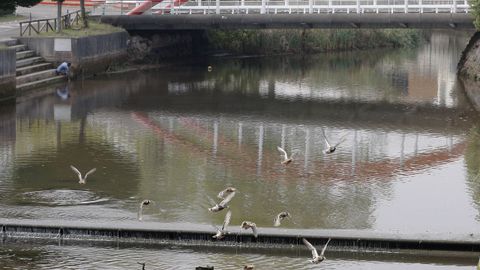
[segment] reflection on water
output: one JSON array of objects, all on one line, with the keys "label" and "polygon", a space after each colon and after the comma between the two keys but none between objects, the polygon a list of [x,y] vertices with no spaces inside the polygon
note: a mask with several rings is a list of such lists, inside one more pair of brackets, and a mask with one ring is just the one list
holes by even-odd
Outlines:
[{"label": "reflection on water", "polygon": [[405,256],[378,254],[352,254],[347,258],[345,253],[330,250],[326,252],[327,259],[320,265],[311,264],[308,260],[311,254],[306,248],[283,250],[247,249],[204,247],[191,247],[150,245],[149,248],[126,244],[119,244],[99,243],[94,246],[76,243],[53,243],[45,244],[17,241],[3,243],[0,252],[0,270],[23,269],[141,269],[139,262],[147,264],[145,269],[181,269],[190,270],[198,266],[213,266],[217,269],[237,270],[242,269],[245,264],[254,264],[256,269],[320,269],[353,269],[357,270],[380,269],[396,269],[400,270],[409,269],[429,269],[433,270],[448,269],[471,269],[476,259],[464,258],[459,258],[425,257],[414,255]]},{"label": "reflection on water", "polygon": [[[355,229],[410,232],[469,233],[478,232],[479,220],[477,146],[478,142],[477,119],[455,78],[456,63],[468,37],[460,33],[439,33],[432,34],[431,43],[412,50],[388,50],[320,55],[306,58],[293,57],[208,59],[201,63],[154,71],[87,80],[48,90],[48,95],[23,100],[14,107],[2,108],[0,115],[0,215],[7,218],[101,220],[135,220],[138,203],[145,198],[154,200],[159,205],[145,209],[144,219],[152,221],[220,224],[224,216],[210,213],[207,195],[213,197],[227,186],[233,186],[240,190],[231,204],[233,225],[250,219],[260,226],[272,226],[273,218],[279,211],[289,210],[295,222],[285,222],[284,227]],[[82,172],[96,166],[97,172],[89,177],[86,185],[80,185],[68,165],[75,165]],[[331,141],[346,138],[334,154],[325,156],[322,129]],[[280,164],[281,158],[277,145],[296,153],[295,160],[287,167]],[[361,265],[351,261],[353,269],[368,269],[371,262]],[[215,67],[211,73],[206,70],[207,63]],[[330,269],[338,269],[334,259]],[[344,260],[338,265],[349,265]]]}]

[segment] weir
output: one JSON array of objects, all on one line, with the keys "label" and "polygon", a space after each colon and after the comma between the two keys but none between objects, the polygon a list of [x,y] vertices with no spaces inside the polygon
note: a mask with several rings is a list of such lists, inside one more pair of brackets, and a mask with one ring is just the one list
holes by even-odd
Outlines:
[{"label": "weir", "polygon": [[267,228],[258,228],[259,235],[256,240],[249,231],[241,231],[239,226],[231,226],[229,235],[219,241],[212,238],[215,230],[212,226],[200,224],[182,224],[126,221],[107,223],[97,223],[50,220],[10,220],[4,219],[0,221],[4,241],[9,238],[54,239],[97,241],[110,241],[130,243],[168,243],[192,246],[225,246],[251,248],[266,248],[289,249],[303,246],[302,238],[306,238],[314,245],[321,246],[331,237],[329,247],[334,250],[348,252],[403,253],[433,255],[446,255],[468,257],[476,257],[480,251],[480,234],[436,234],[432,233],[414,234],[383,233],[364,230],[295,229]]}]

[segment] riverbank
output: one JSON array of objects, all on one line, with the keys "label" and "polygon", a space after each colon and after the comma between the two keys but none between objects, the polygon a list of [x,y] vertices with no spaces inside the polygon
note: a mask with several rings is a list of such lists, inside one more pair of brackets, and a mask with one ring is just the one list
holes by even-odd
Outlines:
[{"label": "riverbank", "polygon": [[460,80],[464,90],[468,97],[470,101],[473,105],[477,111],[480,111],[480,63],[479,65],[480,57],[480,32],[476,32],[471,38],[469,42],[464,50],[461,55],[457,68],[459,80]]},{"label": "riverbank", "polygon": [[238,30],[234,31],[214,30],[207,31],[206,36],[209,48],[213,50],[220,50],[243,54],[262,54],[266,55],[279,54],[290,54],[303,53],[307,54],[334,51],[339,51],[360,50],[378,48],[388,48],[415,47],[428,39],[422,30],[402,29],[385,29],[383,30],[371,29],[272,29],[270,30]]}]

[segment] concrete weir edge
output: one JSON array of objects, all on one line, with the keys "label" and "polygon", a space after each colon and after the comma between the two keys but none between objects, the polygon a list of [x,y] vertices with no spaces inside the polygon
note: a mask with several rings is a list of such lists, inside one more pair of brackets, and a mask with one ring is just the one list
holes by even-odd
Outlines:
[{"label": "concrete weir edge", "polygon": [[330,245],[342,247],[342,251],[369,252],[419,253],[431,255],[450,253],[480,253],[480,234],[438,234],[434,233],[414,234],[383,233],[366,230],[311,229],[258,228],[259,234],[256,240],[249,231],[242,231],[239,226],[230,226],[230,234],[220,241],[211,238],[215,231],[213,226],[200,224],[137,222],[133,221],[108,223],[97,222],[93,224],[88,222],[39,220],[20,220],[0,219],[3,237],[42,238],[49,239],[56,238],[95,241],[139,242],[176,243],[186,245],[206,244],[215,245],[246,247],[250,246],[261,247],[291,248],[302,244],[302,238],[306,238],[315,245],[322,245],[331,237]]}]

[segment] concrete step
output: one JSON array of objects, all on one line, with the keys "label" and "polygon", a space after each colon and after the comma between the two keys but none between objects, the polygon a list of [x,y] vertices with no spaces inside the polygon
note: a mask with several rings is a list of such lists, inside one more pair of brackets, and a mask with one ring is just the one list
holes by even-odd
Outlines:
[{"label": "concrete step", "polygon": [[19,68],[16,69],[16,76],[20,76],[35,72],[44,70],[48,69],[53,68],[53,65],[50,63],[45,62],[47,63],[41,63],[27,66]]},{"label": "concrete step", "polygon": [[4,39],[0,40],[0,45],[11,46],[16,45],[18,44],[18,40],[16,39]]},{"label": "concrete step", "polygon": [[12,48],[16,50],[17,52],[27,50],[27,46],[23,44],[19,44],[17,45],[9,46],[9,48]]},{"label": "concrete step", "polygon": [[16,52],[16,60],[24,59],[26,58],[35,56],[35,52],[31,50],[24,50],[26,51]]},{"label": "concrete step", "polygon": [[17,91],[22,91],[47,85],[59,82],[65,81],[66,79],[66,77],[62,75],[58,75],[60,76],[57,76],[41,80],[27,83],[18,85],[18,83],[16,87]]},{"label": "concrete step", "polygon": [[44,59],[42,57],[36,56],[37,57],[24,58],[26,59],[18,60],[16,62],[16,66],[17,68],[24,67],[30,65],[36,64],[37,63],[44,62]]},{"label": "concrete step", "polygon": [[41,80],[54,77],[57,76],[55,72],[55,69],[49,69],[41,71],[40,71],[16,77],[16,84],[19,85]]}]

